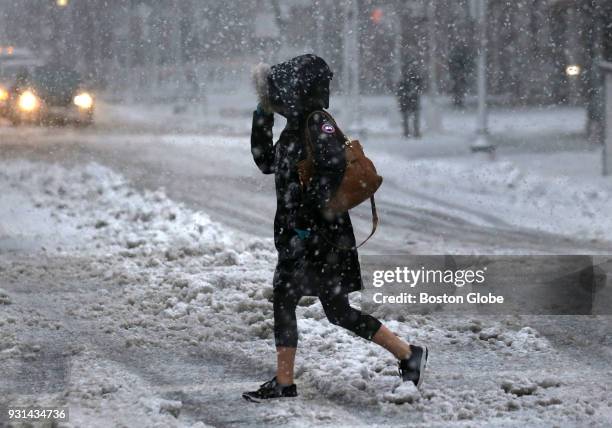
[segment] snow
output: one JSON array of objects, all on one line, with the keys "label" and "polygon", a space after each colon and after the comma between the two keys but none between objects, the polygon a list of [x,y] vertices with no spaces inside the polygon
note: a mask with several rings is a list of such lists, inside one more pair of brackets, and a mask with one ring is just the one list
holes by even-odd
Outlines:
[{"label": "snow", "polygon": [[[469,110],[451,110],[443,106],[444,127],[441,133],[428,133],[426,128],[421,140],[406,140],[398,137],[399,117],[394,98],[387,96],[364,96],[365,113],[362,123],[362,140],[366,153],[371,157],[385,181],[377,195],[381,217],[380,232],[376,238],[385,240],[385,250],[404,248],[406,241],[414,241],[414,237],[394,225],[393,212],[429,211],[435,214],[435,222],[445,222],[445,217],[477,227],[492,227],[510,232],[519,228],[535,233],[544,232],[591,242],[612,242],[612,223],[608,214],[612,204],[612,182],[601,175],[601,153],[599,148],[590,147],[579,137],[585,126],[585,111],[572,107],[495,108],[490,113],[491,137],[499,147],[496,161],[490,161],[471,154],[469,149],[475,130],[474,112]],[[159,124],[172,124],[180,134],[162,136],[163,143],[191,151],[215,152],[215,160],[207,163],[211,174],[225,174],[224,169],[231,168],[233,176],[251,178],[256,172],[249,151],[244,149],[248,144],[252,100],[247,91],[222,97],[211,94],[209,114],[201,115],[198,108],[190,106],[176,116],[171,110],[173,106],[156,106],[152,113],[137,106],[104,106],[101,123],[111,120],[130,126],[135,116],[153,130]],[[430,241],[413,245],[411,251],[440,253],[448,251],[448,241],[435,241],[436,232],[431,230]],[[356,210],[355,223],[361,237],[370,229],[368,206]],[[508,252],[508,249],[484,248],[452,243],[457,252]],[[344,103],[341,96],[336,98],[331,110],[341,120]],[[276,115],[275,137],[282,128],[284,120]],[[135,140],[146,144],[153,136],[138,136]],[[212,127],[214,134],[202,136],[196,132],[209,132]],[[363,250],[370,251],[378,242],[374,242]],[[233,114],[225,114],[231,105]]]},{"label": "snow", "polygon": [[[229,244],[228,237],[224,230],[202,213],[184,212],[160,192],[148,192],[143,195],[136,193],[123,178],[104,167],[93,163],[77,169],[66,169],[57,165],[35,164],[24,161],[6,165],[1,172],[4,187],[18,193],[14,200],[0,213],[7,236],[58,236],[70,239],[78,233],[79,239],[72,244],[80,249],[99,248],[103,245],[110,245],[102,251],[134,250],[146,255],[156,250],[164,253],[167,258],[177,257],[185,253],[200,255]],[[67,235],[63,228],[69,230]]]},{"label": "snow", "polygon": [[414,384],[410,382],[399,382],[398,380],[398,385],[390,392],[384,394],[383,398],[387,401],[397,404],[411,403],[410,404],[420,401],[421,397],[420,393]]},{"label": "snow", "polygon": [[[250,133],[252,113],[256,106],[256,96],[251,85],[240,87],[231,92],[211,93],[203,103],[195,103],[187,101],[158,104],[134,104],[126,103],[116,104],[99,100],[96,115],[96,122],[100,127],[124,130],[145,128],[185,133],[204,132],[208,134],[221,133],[225,135],[245,135]],[[489,127],[492,136],[509,135],[516,139],[540,137],[547,138],[553,128],[556,134],[571,137],[579,134],[584,128],[586,120],[584,111],[579,107],[547,107],[498,108],[490,110]],[[371,96],[362,96],[361,117],[354,129],[345,129],[350,134],[361,132],[376,136],[396,136],[402,124],[395,97],[389,95]],[[453,110],[445,103],[439,102],[442,115],[442,131],[434,133],[433,144],[470,138],[474,135],[476,128],[475,112],[471,110]],[[340,94],[334,94],[331,101],[330,111],[344,129],[350,121],[346,117],[347,100]],[[425,140],[428,144],[432,134],[425,120],[422,128]],[[275,119],[280,128],[284,126],[285,118],[276,115]],[[428,108],[431,100],[423,96],[424,109]],[[530,141],[523,141],[527,146]]]},{"label": "snow", "polygon": [[[308,51],[322,55],[334,70],[330,111],[347,134],[360,139],[385,181],[376,197],[381,221],[377,234],[359,254],[609,254],[612,247],[612,182],[601,174],[602,147],[586,140],[598,132],[593,120],[612,110],[599,104],[602,92],[595,55],[610,59],[610,27],[612,2],[524,1],[382,2],[301,0],[244,2],[178,1],[171,3],[144,1],[41,1],[3,1],[1,14],[0,81],[7,90],[25,70],[43,62],[71,64],[95,99],[95,124],[84,129],[13,126],[0,117],[0,427],[7,405],[61,405],[71,408],[67,427],[346,426],[612,426],[612,317],[465,316],[453,313],[407,317],[400,306],[378,308],[374,314],[403,339],[430,346],[430,368],[422,391],[398,380],[396,361],[384,351],[329,323],[317,299],[303,298],[298,308],[300,346],[296,376],[301,397],[259,407],[243,403],[239,393],[269,379],[274,368],[274,354],[271,276],[277,259],[272,237],[274,179],[259,174],[248,147],[252,113],[257,102],[249,81],[249,69],[260,61],[275,63]],[[409,66],[423,77],[421,140],[402,138],[395,88]],[[496,147],[495,160],[469,153],[476,135],[476,96],[482,114],[485,100],[490,142]],[[372,223],[366,203],[351,212],[357,239],[367,235]],[[449,95],[464,91],[466,108],[453,108]],[[277,116],[275,138],[286,122]],[[353,294],[352,305],[360,306],[360,294]],[[54,92],[52,83],[36,93]],[[52,100],[42,100],[53,111]]]},{"label": "snow", "polygon": [[[519,160],[506,159],[493,162],[485,162],[473,157],[439,159],[399,160],[393,155],[376,153],[375,157],[382,170],[393,172],[385,176],[386,188],[381,188],[381,198],[393,199],[407,206],[416,206],[426,209],[437,209],[446,205],[449,213],[481,226],[501,226],[507,228],[518,226],[561,235],[582,237],[586,239],[612,241],[612,219],[608,214],[612,209],[612,182],[603,177],[587,180],[577,180],[571,175],[553,175],[547,170],[564,165],[559,162],[561,156],[530,156],[537,159],[539,168],[522,166]],[[413,191],[413,195],[406,195],[405,188],[407,182]],[[487,213],[495,213],[495,219],[485,217]]]},{"label": "snow", "polygon": [[[16,338],[20,323],[33,322],[56,330],[56,323],[40,315],[23,313],[17,287],[19,277],[49,270],[49,266],[32,264],[30,271],[24,273],[19,260],[7,256],[15,248],[5,243],[16,237],[73,236],[68,245],[58,248],[30,246],[27,251],[75,258],[74,275],[91,278],[96,291],[90,298],[65,293],[62,298],[70,319],[94,320],[99,329],[123,342],[124,349],[151,351],[175,347],[214,350],[230,362],[269,372],[273,369],[274,343],[270,284],[276,256],[271,239],[263,239],[232,231],[201,213],[171,200],[161,191],[137,191],[120,175],[96,163],[69,167],[38,162],[3,161],[0,167],[0,188],[9,189],[20,210],[33,221],[19,222],[20,228],[4,226],[0,265],[9,315],[0,314],[0,363],[37,353]],[[430,345],[430,367],[422,395],[398,381],[396,361],[383,350],[328,323],[317,299],[303,299],[298,308],[300,339],[296,377],[303,398],[262,410],[273,421],[285,421],[296,425],[343,424],[349,419],[339,411],[308,414],[309,400],[318,397],[355,408],[353,418],[370,423],[435,426],[471,424],[544,426],[549,424],[570,425],[578,421],[604,426],[610,422],[609,378],[596,367],[575,368],[583,362],[560,352],[526,320],[518,318],[407,317],[376,312],[390,329],[411,342]],[[62,400],[71,408],[71,426],[107,426],[133,421],[150,426],[197,426],[181,400],[166,398],[152,382],[109,360],[104,348],[86,343],[74,349],[68,381]],[[593,189],[554,182],[543,188],[544,178],[520,171],[508,162],[481,166],[466,161],[458,165],[443,161],[412,163],[422,173],[403,177],[438,188],[436,195],[478,204],[477,194],[509,188],[510,197],[493,199],[510,211],[513,202],[537,215],[523,194],[535,193],[569,210],[571,198],[590,201],[596,221],[607,222],[602,213],[611,206],[605,197],[579,199]],[[599,225],[583,230],[576,218],[557,219],[572,232],[603,236]],[[3,209],[0,224],[15,224],[15,211]],[[32,403],[42,397],[30,396],[22,399]],[[353,295],[353,304],[359,306],[359,295]],[[526,216],[514,221],[527,222]]]},{"label": "snow", "polygon": [[[68,225],[62,228],[54,210],[55,206],[37,206],[38,202],[31,200],[23,190],[16,188],[20,185],[14,180],[9,186],[4,188],[2,198],[4,203],[0,205],[0,217],[3,221],[0,225],[0,246],[7,249],[22,250],[34,247],[51,247],[55,248],[59,246],[66,245],[69,240],[74,239],[77,235],[77,229]],[[11,170],[0,173],[10,175]]]},{"label": "snow", "polygon": [[[182,402],[162,399],[151,393],[155,388],[135,375],[124,370],[119,366],[105,361],[101,362],[96,358],[84,353],[72,359],[71,370],[71,379],[66,393],[70,411],[70,424],[74,426],[105,427],[122,425],[129,421],[148,426],[165,427],[179,427],[190,426],[194,428],[203,428],[208,426],[202,423],[186,424],[177,420],[182,408]],[[82,405],[74,405],[77,403],[85,403]]]}]

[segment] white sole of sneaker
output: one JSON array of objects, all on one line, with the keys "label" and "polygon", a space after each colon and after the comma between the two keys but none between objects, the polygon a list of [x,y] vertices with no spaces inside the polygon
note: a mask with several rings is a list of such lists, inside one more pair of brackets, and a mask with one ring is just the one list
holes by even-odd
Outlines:
[{"label": "white sole of sneaker", "polygon": [[419,380],[416,386],[418,390],[419,389],[420,389],[424,379],[428,356],[428,348],[425,346],[423,346],[423,353],[424,355],[420,363]]},{"label": "white sole of sneaker", "polygon": [[261,403],[261,401],[252,397],[247,394],[242,394],[242,398],[246,400],[247,401],[255,403]]},{"label": "white sole of sneaker", "polygon": [[294,397],[278,397],[266,399],[258,399],[251,396],[247,394],[242,394],[242,398],[249,402],[256,403],[260,404],[266,402],[271,402],[282,401],[286,399],[296,398],[298,396]]}]

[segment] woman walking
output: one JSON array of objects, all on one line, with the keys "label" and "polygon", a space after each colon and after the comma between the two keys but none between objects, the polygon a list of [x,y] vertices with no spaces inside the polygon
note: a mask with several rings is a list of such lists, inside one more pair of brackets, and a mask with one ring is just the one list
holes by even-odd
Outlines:
[{"label": "woman walking", "polygon": [[[276,376],[257,390],[243,393],[245,399],[258,402],[265,399],[297,396],[297,388],[293,381],[294,363],[298,339],[296,307],[302,295],[318,296],[329,321],[385,348],[399,360],[399,371],[403,381],[412,381],[417,387],[421,384],[427,358],[427,348],[410,345],[400,339],[373,317],[349,306],[348,293],[362,289],[362,282],[354,235],[349,213],[334,214],[324,208],[343,178],[345,166],[344,136],[324,111],[329,107],[329,85],[333,74],[323,59],[309,53],[271,67],[260,64],[253,75],[260,103],[253,115],[251,150],[256,164],[264,174],[275,174],[277,209],[274,224],[274,235],[278,256],[273,282],[274,333],[277,357]],[[315,170],[306,190],[300,184],[297,163],[306,157],[307,134],[310,139]],[[287,118],[287,123],[277,142],[273,143],[272,131],[275,112]]]}]

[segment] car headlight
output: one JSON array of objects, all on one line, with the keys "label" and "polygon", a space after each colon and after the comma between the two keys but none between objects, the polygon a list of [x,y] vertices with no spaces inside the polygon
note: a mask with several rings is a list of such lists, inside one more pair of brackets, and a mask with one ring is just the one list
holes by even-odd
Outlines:
[{"label": "car headlight", "polygon": [[567,66],[565,71],[567,76],[574,77],[580,75],[581,71],[581,69],[580,65],[574,64],[572,64]]},{"label": "car headlight", "polygon": [[91,95],[90,94],[86,92],[82,92],[74,97],[74,101],[73,99],[74,104],[80,108],[85,109],[90,109],[93,105],[93,99]]},{"label": "car headlight", "polygon": [[20,109],[26,112],[30,112],[37,109],[39,106],[39,101],[36,95],[30,90],[25,90],[19,97],[18,101],[18,105]]},{"label": "car headlight", "polygon": [[8,101],[9,95],[8,91],[4,88],[0,87],[0,102]]}]

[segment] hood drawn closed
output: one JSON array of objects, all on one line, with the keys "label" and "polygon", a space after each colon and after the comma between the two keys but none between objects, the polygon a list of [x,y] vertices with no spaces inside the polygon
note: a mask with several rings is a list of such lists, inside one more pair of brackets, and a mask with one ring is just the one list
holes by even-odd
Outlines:
[{"label": "hood drawn closed", "polygon": [[328,107],[329,97],[329,83],[334,75],[327,64],[322,58],[312,54],[305,54],[275,65],[260,64],[256,66],[253,72],[253,80],[258,99],[265,111],[278,113],[288,118],[301,116],[309,111]]}]

